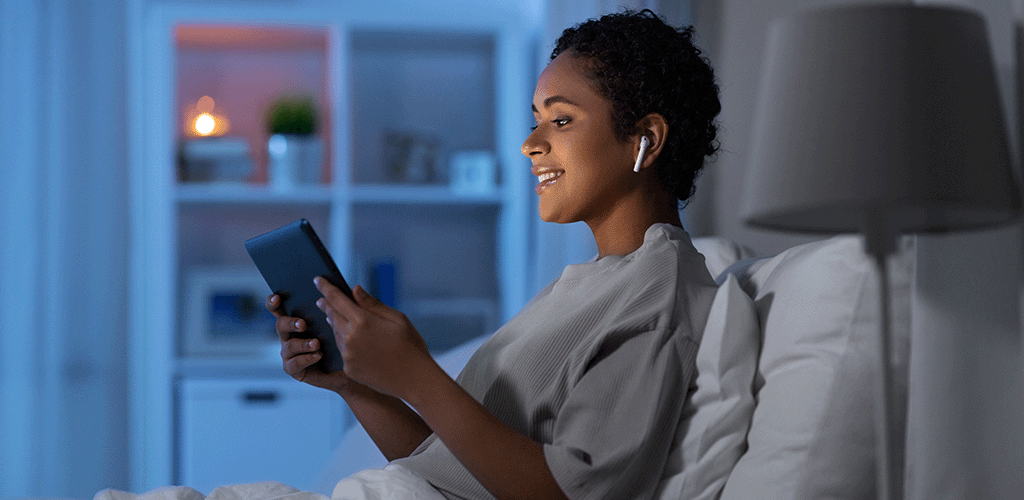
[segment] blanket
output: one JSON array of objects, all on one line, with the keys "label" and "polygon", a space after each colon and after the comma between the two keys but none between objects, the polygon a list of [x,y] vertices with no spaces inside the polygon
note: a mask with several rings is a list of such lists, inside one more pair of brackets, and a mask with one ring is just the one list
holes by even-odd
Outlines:
[{"label": "blanket", "polygon": [[340,481],[336,486],[330,499],[318,493],[304,492],[287,485],[272,481],[248,484],[227,485],[216,488],[207,496],[192,488],[185,486],[170,486],[158,488],[143,494],[137,494],[109,489],[101,491],[95,495],[94,500],[360,500],[380,500],[395,499],[418,500],[445,500],[443,496],[425,480],[403,467],[396,465],[389,465],[381,469],[370,469],[358,472]]}]

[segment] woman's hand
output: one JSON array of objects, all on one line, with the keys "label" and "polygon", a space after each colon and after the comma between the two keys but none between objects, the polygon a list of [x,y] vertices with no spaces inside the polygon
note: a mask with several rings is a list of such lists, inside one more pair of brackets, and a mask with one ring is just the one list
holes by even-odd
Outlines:
[{"label": "woman's hand", "polygon": [[[282,344],[281,354],[285,372],[297,380],[334,391],[344,398],[358,420],[374,442],[389,461],[410,455],[430,434],[431,430],[421,418],[403,402],[393,397],[379,392],[348,377],[343,370],[327,374],[313,365],[322,358],[318,340],[298,338],[294,335],[306,330],[305,320],[284,315],[279,295],[271,295],[266,302],[266,308],[277,317],[277,331]],[[357,287],[357,297],[367,296],[363,290]]]},{"label": "woman's hand", "polygon": [[350,389],[355,382],[348,378],[343,371],[327,373],[314,366],[322,357],[318,340],[314,338],[300,338],[295,335],[306,331],[306,322],[299,318],[286,316],[281,304],[281,298],[275,294],[268,297],[265,306],[277,319],[276,328],[281,344],[281,354],[284,371],[297,380],[341,394],[345,391]]},{"label": "woman's hand", "polygon": [[351,378],[380,392],[405,399],[413,388],[417,374],[436,366],[424,341],[404,314],[390,307],[371,296],[359,285],[353,291],[355,302],[326,280],[318,277],[314,280],[318,289],[324,296],[316,303],[324,312],[332,328],[344,361],[344,373]]}]

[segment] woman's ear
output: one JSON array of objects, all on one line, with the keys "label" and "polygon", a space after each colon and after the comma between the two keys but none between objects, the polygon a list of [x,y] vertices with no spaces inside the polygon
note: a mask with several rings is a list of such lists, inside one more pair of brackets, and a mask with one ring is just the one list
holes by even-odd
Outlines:
[{"label": "woman's ear", "polygon": [[650,113],[637,122],[638,133],[635,137],[635,150],[639,156],[640,149],[641,137],[646,137],[648,141],[645,153],[639,167],[642,168],[647,168],[651,166],[659,155],[664,146],[668,131],[668,124],[664,117],[658,113]]}]

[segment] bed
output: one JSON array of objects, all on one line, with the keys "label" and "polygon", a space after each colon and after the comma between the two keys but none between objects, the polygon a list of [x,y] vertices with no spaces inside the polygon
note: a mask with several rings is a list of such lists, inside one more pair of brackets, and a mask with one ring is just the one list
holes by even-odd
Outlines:
[{"label": "bed", "polygon": [[[859,236],[842,235],[794,247],[774,256],[756,257],[754,251],[720,238],[696,238],[694,242],[719,286],[697,356],[697,377],[670,451],[669,464],[659,484],[657,499],[804,499],[833,498],[864,499],[875,498],[873,399],[877,332],[879,317],[877,272],[863,252],[863,242]],[[270,482],[241,497],[320,499],[331,494],[339,480],[358,471],[386,466],[386,461],[358,424],[348,431],[317,479],[315,493],[293,492]],[[914,253],[905,239],[903,247],[890,261],[889,284],[894,307],[892,333],[897,349],[896,364],[906,366],[910,331],[909,312]],[[454,377],[485,338],[477,338],[438,357],[439,363]],[[140,498],[202,499],[202,493],[182,488],[147,493]],[[96,498],[117,500],[141,497],[102,491]],[[906,396],[906,379],[897,381],[898,395]]]},{"label": "bed", "polygon": [[[683,417],[658,494],[659,499],[846,498],[875,498],[873,399],[877,326],[879,319],[877,278],[871,261],[864,254],[860,236],[842,235],[790,248],[775,256],[757,257],[754,251],[721,238],[696,238],[694,242],[720,286],[698,355],[697,386]],[[319,490],[329,493],[338,479],[361,469],[384,466],[385,461],[360,426],[350,429],[317,482]],[[890,263],[890,289],[894,303],[893,334],[899,354],[894,362],[905,365],[909,346],[909,315],[913,252],[908,239]],[[458,372],[484,338],[468,342],[438,358],[450,375]],[[907,380],[900,380],[899,391],[905,394]]]}]

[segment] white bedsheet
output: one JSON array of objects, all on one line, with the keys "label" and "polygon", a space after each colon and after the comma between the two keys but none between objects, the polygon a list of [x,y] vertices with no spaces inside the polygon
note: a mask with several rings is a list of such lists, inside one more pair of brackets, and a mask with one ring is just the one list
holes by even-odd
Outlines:
[{"label": "white bedsheet", "polygon": [[[370,469],[356,473],[340,481],[333,490],[332,500],[383,500],[392,499],[415,500],[445,500],[443,496],[426,481],[403,467],[396,465],[390,465],[382,469]],[[302,491],[282,483],[269,481],[260,483],[228,485],[216,488],[208,496],[204,496],[201,492],[186,486],[172,486],[162,487],[142,494],[138,494],[108,489],[95,494],[94,500],[330,500],[322,494]]]},{"label": "white bedsheet", "polygon": [[295,488],[276,482],[261,482],[259,483],[222,486],[215,489],[207,496],[192,488],[185,486],[171,486],[163,487],[141,494],[137,494],[114,490],[103,490],[96,494],[93,500],[246,500],[327,500],[327,497],[317,493],[303,492]]}]

